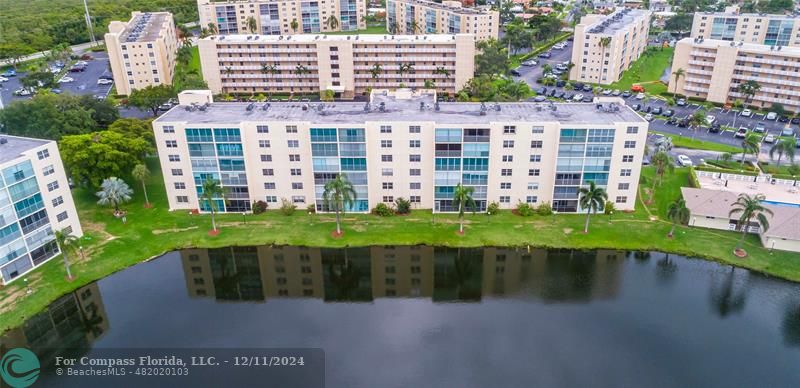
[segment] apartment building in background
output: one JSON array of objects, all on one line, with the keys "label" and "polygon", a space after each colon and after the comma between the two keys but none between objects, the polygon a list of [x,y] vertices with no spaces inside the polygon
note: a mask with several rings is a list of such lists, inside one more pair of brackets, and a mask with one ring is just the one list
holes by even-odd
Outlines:
[{"label": "apartment building in background", "polygon": [[428,0],[386,0],[386,26],[389,31],[398,34],[473,34],[478,41],[486,40],[491,38],[498,39],[500,23],[499,12],[491,10],[487,7],[462,7],[461,1],[442,1],[441,3]]},{"label": "apartment building in background", "polygon": [[[326,1],[286,0],[197,0],[200,24],[201,28],[208,28],[209,24],[213,24],[220,35],[242,34],[284,35],[344,31],[353,31],[366,29],[366,2],[362,0],[332,0]],[[255,30],[250,30],[254,21]],[[292,27],[295,22],[296,29]]]},{"label": "apartment building in background", "polygon": [[[759,107],[768,107],[777,102],[789,111],[800,111],[800,47],[773,46],[740,42],[694,38],[686,38],[676,43],[672,69],[684,69],[685,75],[678,80],[677,85],[670,85],[670,90],[676,90],[678,94],[718,103],[730,103],[737,100]],[[739,85],[749,80],[757,81],[761,88],[751,97],[740,92]]]},{"label": "apartment building in background", "polygon": [[117,94],[128,95],[134,90],[157,85],[171,85],[173,80],[179,43],[172,14],[165,12],[143,13],[134,11],[129,22],[113,21],[109,24],[108,31],[105,35],[105,41],[116,88]]},{"label": "apartment building in background", "polygon": [[287,36],[243,35],[214,36],[201,39],[198,43],[203,76],[213,93],[248,93],[313,94],[328,90],[334,91],[336,97],[347,98],[366,93],[370,89],[435,87],[438,91],[453,94],[462,89],[474,74],[475,45],[473,36],[468,34],[450,35],[291,35]]},{"label": "apartment building in background", "polygon": [[575,28],[573,48],[571,61],[574,65],[570,72],[570,80],[608,85],[619,80],[624,72],[639,58],[646,49],[651,15],[650,11],[637,9],[621,8],[608,15],[590,15],[584,16]]},{"label": "apartment building in background", "polygon": [[82,236],[82,230],[71,194],[69,185],[57,146],[55,141],[0,135],[0,284],[7,284],[44,263],[59,253],[54,234],[55,231],[66,231],[77,237]]},{"label": "apartment building in background", "polygon": [[434,91],[401,89],[395,91],[373,90],[369,102],[304,103],[298,102],[236,103],[213,102],[210,90],[185,92],[178,96],[181,104],[152,122],[171,210],[208,210],[208,204],[199,200],[202,183],[208,179],[218,180],[228,193],[215,201],[223,212],[249,212],[254,201],[266,201],[271,208],[279,206],[283,198],[301,208],[313,205],[320,211],[327,211],[322,198],[324,185],[341,172],[352,182],[358,197],[348,211],[367,212],[379,203],[392,204],[400,196],[411,201],[414,208],[453,212],[452,195],[457,184],[473,187],[478,211],[485,211],[488,202],[498,202],[501,208],[512,209],[519,201],[536,205],[548,201],[557,212],[578,213],[578,190],[589,180],[606,189],[617,210],[633,210],[647,133],[648,123],[617,98],[599,98],[596,104],[572,103],[460,103],[436,102]]},{"label": "apartment building in background", "polygon": [[746,13],[740,13],[738,6],[726,7],[725,12],[695,12],[693,21],[691,37],[717,40],[743,42],[753,44],[761,44],[773,46],[800,46],[800,18],[794,15],[785,15]]}]

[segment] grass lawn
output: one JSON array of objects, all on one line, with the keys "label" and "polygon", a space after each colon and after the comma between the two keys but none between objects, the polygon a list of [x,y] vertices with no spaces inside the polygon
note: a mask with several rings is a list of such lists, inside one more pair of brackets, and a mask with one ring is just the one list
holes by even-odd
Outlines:
[{"label": "grass lawn", "polygon": [[689,136],[683,136],[666,133],[655,131],[654,132],[672,138],[672,143],[674,147],[693,149],[697,149],[730,153],[734,154],[741,153],[741,148],[729,145],[706,141],[698,139],[693,139]]},{"label": "grass lawn", "polygon": [[385,26],[386,25],[379,25],[377,26],[369,26],[365,29],[361,30],[349,31],[325,32],[322,34],[333,35],[345,35],[368,34],[389,34]]},{"label": "grass lawn", "polygon": [[777,166],[776,164],[763,162],[759,162],[759,165],[764,172],[775,175],[776,174],[789,176],[796,175],[800,175],[800,168],[797,166],[792,166],[789,162],[785,156],[781,161],[781,165]]},{"label": "grass lawn", "polygon": [[635,84],[641,84],[648,94],[657,95],[667,91],[667,86],[659,80],[662,75],[671,62],[674,49],[669,47],[664,49],[656,48],[648,48],[646,52],[624,72],[621,79],[607,87],[611,89],[630,90],[631,86]]},{"label": "grass lawn", "polygon": [[635,212],[593,215],[589,234],[581,233],[585,215],[567,215],[519,217],[508,211],[489,217],[484,214],[467,214],[464,237],[457,234],[457,216],[452,214],[431,215],[430,211],[418,210],[407,216],[383,218],[362,214],[346,214],[343,218],[345,235],[339,239],[331,238],[335,218],[330,214],[309,215],[301,209],[288,217],[273,210],[261,215],[248,215],[245,222],[241,214],[218,216],[221,232],[217,237],[209,237],[210,217],[206,215],[191,215],[184,211],[168,212],[164,189],[157,161],[153,159],[148,161],[153,172],[148,187],[154,208],[144,209],[140,185],[131,185],[137,191],[133,201],[125,206],[128,212],[126,225],[114,218],[109,208],[96,206],[94,194],[87,190],[75,190],[74,195],[86,236],[80,240],[85,258],[71,254],[72,271],[78,279],[68,284],[60,257],[55,258],[26,276],[34,292],[28,295],[21,280],[0,289],[0,332],[20,324],[60,296],[93,281],[171,250],[192,247],[208,248],[235,245],[286,244],[326,247],[420,244],[472,247],[489,246],[527,246],[569,248],[606,248],[626,250],[657,250],[707,258],[748,268],[800,282],[800,254],[776,251],[772,253],[761,247],[756,236],[748,236],[745,247],[751,255],[745,259],[734,258],[732,251],[740,234],[732,232],[679,227],[673,240],[665,237],[672,224],[664,221],[668,204],[680,195],[680,187],[688,184],[689,169],[678,168],[653,192],[651,188],[652,167],[644,171],[641,191],[645,193],[647,206],[639,202]]},{"label": "grass lawn", "polygon": [[199,53],[199,47],[194,45],[191,49],[192,56],[186,67],[185,66],[186,71],[197,70],[198,74],[202,74]]}]

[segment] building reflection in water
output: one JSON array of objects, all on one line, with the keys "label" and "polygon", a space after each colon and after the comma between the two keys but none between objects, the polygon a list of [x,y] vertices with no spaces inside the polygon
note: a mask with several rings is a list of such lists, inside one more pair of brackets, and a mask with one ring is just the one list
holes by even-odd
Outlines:
[{"label": "building reflection in water", "polygon": [[20,347],[28,348],[37,354],[42,362],[46,365],[53,362],[56,356],[77,358],[87,354],[91,347],[92,343],[104,335],[109,329],[109,324],[97,283],[92,283],[60,298],[51,304],[43,311],[26,320],[23,325],[7,332],[0,339],[0,355],[10,349]]},{"label": "building reflection in water", "polygon": [[368,302],[378,298],[409,297],[430,298],[436,302],[474,302],[486,297],[538,298],[548,302],[582,302],[615,297],[618,291],[625,252],[608,250],[593,251],[501,248],[452,248],[421,246],[381,246],[336,249],[289,246],[259,246],[182,250],[181,255],[187,289],[191,297],[207,297],[222,301],[264,301],[276,298],[315,298],[330,302]]}]

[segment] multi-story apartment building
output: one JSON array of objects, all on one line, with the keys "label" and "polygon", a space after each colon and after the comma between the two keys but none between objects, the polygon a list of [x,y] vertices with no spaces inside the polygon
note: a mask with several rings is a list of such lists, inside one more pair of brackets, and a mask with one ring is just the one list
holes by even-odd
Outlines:
[{"label": "multi-story apartment building", "polygon": [[575,81],[603,84],[610,84],[619,80],[624,72],[640,57],[647,47],[647,40],[651,15],[651,11],[624,8],[607,15],[587,15],[582,18],[580,24],[576,25],[575,30],[572,57],[571,61],[574,65],[570,72],[570,79]]},{"label": "multi-story apartment building", "polygon": [[[768,107],[775,103],[780,103],[785,108],[795,112],[800,111],[800,47],[783,47],[719,40],[710,40],[699,38],[685,38],[676,44],[672,69],[684,69],[685,75],[678,80],[677,85],[670,85],[670,90],[675,90],[679,94],[719,103],[729,103],[737,100],[760,107]],[[751,97],[740,92],[739,85],[749,80],[757,81],[761,88]]]},{"label": "multi-story apartment building", "polygon": [[598,99],[598,104],[480,103],[437,103],[433,92],[402,89],[394,92],[373,91],[370,102],[302,103],[298,102],[248,103],[213,103],[210,91],[184,92],[179,96],[180,104],[153,122],[171,210],[209,208],[197,198],[204,180],[219,180],[227,192],[226,200],[218,199],[219,209],[228,212],[248,212],[253,201],[262,200],[275,207],[283,197],[301,207],[312,205],[325,212],[322,196],[324,185],[338,174],[346,174],[358,196],[350,211],[366,212],[379,203],[393,203],[399,196],[410,200],[415,207],[442,212],[454,211],[452,200],[454,188],[459,184],[473,187],[479,210],[485,210],[487,202],[498,202],[502,208],[513,208],[519,201],[535,204],[549,201],[557,212],[578,212],[578,189],[590,180],[605,188],[618,210],[633,210],[648,124],[619,98]]},{"label": "multi-story apartment building", "polygon": [[201,28],[207,28],[210,24],[215,26],[219,35],[256,33],[266,35],[283,35],[343,31],[353,31],[366,28],[366,2],[357,0],[310,1],[306,0],[197,0]]},{"label": "multi-story apartment building", "polygon": [[739,6],[726,7],[725,12],[698,12],[694,14],[691,37],[718,40],[770,45],[771,46],[800,46],[800,18],[794,15],[781,15],[746,13],[739,13]]},{"label": "multi-story apartment building", "polygon": [[461,1],[444,1],[440,3],[429,0],[386,0],[386,24],[389,31],[398,34],[473,34],[476,40],[498,39],[500,22],[499,13],[486,7],[470,8],[462,7]]},{"label": "multi-story apartment building", "polygon": [[0,284],[6,284],[44,263],[59,253],[54,235],[54,231],[64,231],[78,237],[82,235],[82,230],[70,191],[69,185],[56,143],[52,141],[1,135],[0,140]]},{"label": "multi-story apartment building", "polygon": [[199,40],[199,49],[203,75],[210,89],[216,93],[292,93],[305,94],[333,90],[337,97],[350,98],[374,88],[421,87],[435,87],[438,91],[455,94],[474,76],[475,45],[471,34],[457,35],[404,36],[382,35],[301,35],[281,36],[247,35],[214,36]]},{"label": "multi-story apartment building", "polygon": [[113,21],[109,24],[108,31],[104,36],[117,93],[123,95],[128,95],[134,90],[156,85],[171,85],[172,83],[179,45],[172,14],[165,12],[145,13],[133,12],[131,20],[127,22]]}]

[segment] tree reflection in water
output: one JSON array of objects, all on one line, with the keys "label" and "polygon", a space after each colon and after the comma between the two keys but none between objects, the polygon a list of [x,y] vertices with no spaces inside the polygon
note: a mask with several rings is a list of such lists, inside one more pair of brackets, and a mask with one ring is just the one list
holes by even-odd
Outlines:
[{"label": "tree reflection in water", "polygon": [[744,309],[746,298],[746,285],[736,291],[734,282],[735,278],[735,268],[731,266],[731,269],[725,276],[721,283],[712,278],[710,295],[711,303],[713,311],[723,318],[731,314],[740,312]]}]

